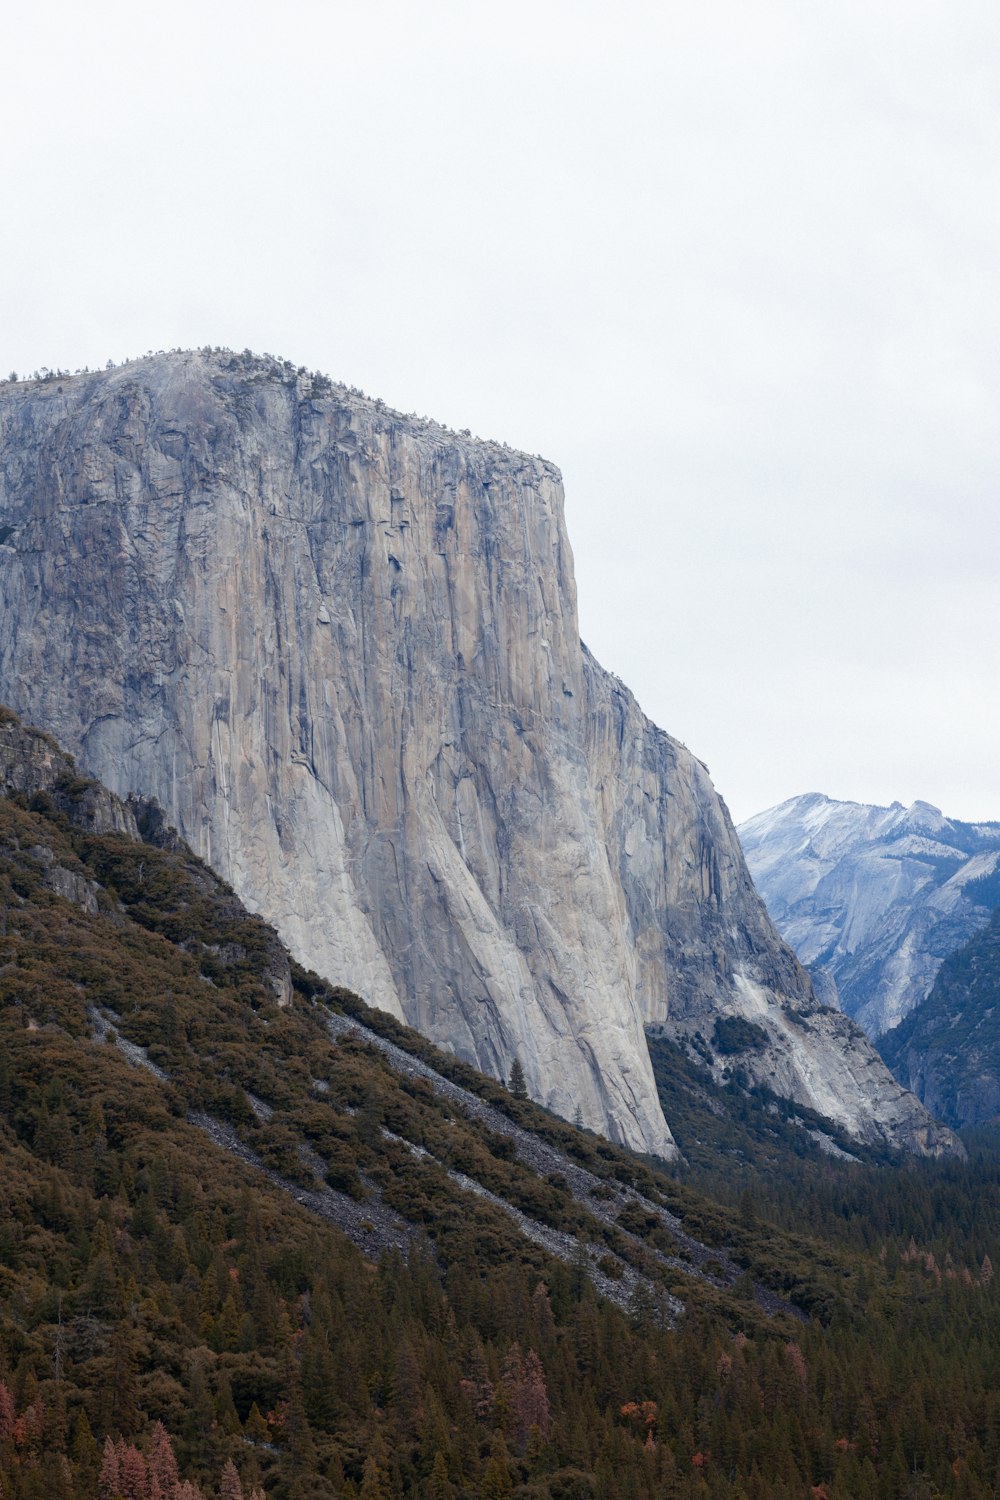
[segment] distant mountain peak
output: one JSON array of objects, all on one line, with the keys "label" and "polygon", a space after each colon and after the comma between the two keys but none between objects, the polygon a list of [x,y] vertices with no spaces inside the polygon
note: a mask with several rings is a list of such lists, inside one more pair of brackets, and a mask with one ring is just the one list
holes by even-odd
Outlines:
[{"label": "distant mountain peak", "polygon": [[1000,824],[970,824],[948,817],[932,803],[918,798],[907,807],[897,800],[886,807],[830,799],[812,794],[783,803],[748,820],[738,830],[753,877],[779,930],[806,965],[825,998],[834,999],[874,1037],[895,1025],[928,993],[941,960],[986,923],[991,903],[982,884],[1000,862]]}]

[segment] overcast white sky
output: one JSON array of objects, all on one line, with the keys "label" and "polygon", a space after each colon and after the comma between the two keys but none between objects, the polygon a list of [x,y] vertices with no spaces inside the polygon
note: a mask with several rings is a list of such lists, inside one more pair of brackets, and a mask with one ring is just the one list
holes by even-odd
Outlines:
[{"label": "overcast white sky", "polygon": [[805,790],[867,801],[929,799],[960,818],[1000,817],[1000,337],[1000,9],[995,0],[792,0],[449,3],[445,0],[203,0],[156,6],[95,0],[6,8],[0,56],[4,133],[0,156],[0,360],[4,370],[105,363],[156,348],[212,343],[282,354],[411,410],[549,456],[563,468],[584,640],[635,690],[646,712],[704,758],[737,819]]}]

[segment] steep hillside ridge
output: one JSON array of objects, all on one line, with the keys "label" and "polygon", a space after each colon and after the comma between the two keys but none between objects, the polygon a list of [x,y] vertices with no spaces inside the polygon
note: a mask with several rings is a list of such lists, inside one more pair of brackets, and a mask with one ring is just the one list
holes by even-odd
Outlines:
[{"label": "steep hillside ridge", "polygon": [[[143,820],[75,769],[48,737],[24,727],[5,710],[0,715],[0,1466],[3,1495],[153,1494],[144,1484],[111,1484],[106,1440],[135,1440],[149,1453],[152,1423],[168,1425],[184,1472],[206,1486],[184,1496],[240,1492],[217,1479],[229,1462],[280,1500],[342,1495],[343,1485],[321,1479],[340,1463],[357,1491],[373,1444],[388,1442],[408,1473],[394,1494],[410,1493],[461,1420],[478,1436],[461,1382],[473,1347],[499,1371],[515,1338],[544,1349],[555,1399],[541,1410],[546,1437],[559,1431],[563,1391],[586,1387],[573,1332],[583,1307],[622,1363],[610,1416],[630,1397],[634,1365],[652,1337],[661,1347],[681,1305],[755,1329],[794,1313],[779,1289],[788,1281],[812,1310],[837,1294],[825,1264],[811,1275],[795,1242],[748,1235],[736,1220],[604,1140],[577,1131],[434,1049],[422,1038],[299,970],[286,1004],[273,993],[275,935],[181,844],[152,845],[136,836]],[[480,1492],[483,1462],[475,1439],[463,1459],[470,1494]],[[416,1369],[420,1401],[399,1401],[403,1375]],[[432,1392],[437,1416],[426,1433],[413,1418]],[[397,1046],[363,1024],[366,1014],[399,1037]],[[557,1337],[570,1361],[558,1375],[551,1361]],[[499,1336],[497,1304],[523,1310],[506,1321]],[[755,1307],[744,1294],[751,1275],[760,1274]],[[113,816],[98,830],[92,813],[98,804]],[[588,1432],[601,1420],[589,1396]]]},{"label": "steep hillside ridge", "polygon": [[[469,1193],[513,1222],[518,1236],[587,1275],[602,1296],[626,1309],[640,1290],[672,1321],[683,1306],[668,1288],[730,1290],[742,1274],[701,1201],[627,1152],[563,1123],[461,1063],[359,998],[293,966],[274,933],[178,840],[163,848],[141,837],[140,825],[109,791],[76,772],[51,739],[0,708],[0,764],[31,768],[32,795],[0,779],[0,1016],[3,1022],[3,1061],[17,1031],[51,1038],[92,1056],[99,1074],[116,1051],[141,1076],[151,1108],[168,1107],[268,1183],[341,1231],[369,1256],[411,1248],[428,1226],[437,1239],[472,1211]],[[767,1286],[758,1284],[754,1298],[764,1313],[801,1315]],[[433,1212],[411,1191],[431,1173],[439,1188]],[[290,979],[288,999],[275,994],[276,950]],[[97,831],[91,813],[97,799],[118,815]],[[713,1227],[709,1244],[684,1225],[688,1215]],[[3,1109],[12,1111],[11,1068],[4,1070]],[[389,1160],[400,1183],[394,1192],[384,1172]],[[63,1130],[58,1151],[62,1163],[69,1154]]]},{"label": "steep hillside ridge", "polygon": [[985,924],[1000,892],[990,895],[1000,879],[1000,823],[971,824],[950,819],[926,802],[882,807],[837,801],[812,793],[784,803],[741,824],[738,830],[750,870],[777,927],[811,972],[823,998],[835,999],[874,1038],[894,1026],[929,993],[940,963]]},{"label": "steep hillside ridge", "polygon": [[846,1030],[804,1049],[781,1004],[809,1005],[810,984],[776,936],[751,888],[728,816],[695,758],[645,720],[628,693],[581,650],[559,475],[551,464],[420,421],[269,359],[195,352],[148,358],[109,372],[0,391],[0,695],[58,737],[118,793],[155,797],[192,847],[276,926],[296,957],[500,1077],[519,1056],[533,1097],[625,1143],[669,1157],[676,1150],[657,1099],[643,1023],[702,1029],[709,1014],[753,1012],[775,1051],[779,1088],[838,1117],[854,1132],[926,1150],[929,1122],[914,1101],[885,1104],[880,1061]]},{"label": "steep hillside ridge", "polygon": [[1000,1117],[1000,908],[996,909],[986,927],[943,961],[929,995],[879,1041],[880,1051],[901,1082],[914,1091],[937,1116],[956,1129],[994,1122]]},{"label": "steep hillside ridge", "polygon": [[[291,995],[281,1004],[272,984],[277,939],[184,845],[80,775],[50,740],[0,713],[0,763],[20,784],[0,783],[0,1467],[4,1496],[83,1500],[106,1494],[291,1500],[530,1493],[537,1500],[690,1494],[691,1470],[707,1469],[718,1497],[744,1500],[760,1474],[780,1469],[791,1493],[877,1494],[885,1485],[861,1486],[854,1442],[866,1441],[865,1463],[914,1439],[907,1421],[928,1388],[941,1393],[922,1460],[940,1493],[947,1493],[959,1423],[967,1436],[967,1469],[988,1488],[998,1459],[989,1420],[1000,1304],[990,1263],[1000,1257],[1000,1166],[926,1162],[900,1172],[812,1162],[775,1224],[762,1214],[748,1162],[732,1160],[728,1208],[703,1196],[680,1169],[649,1163],[515,1096],[387,1015],[290,964]],[[906,1463],[889,1475],[893,1495],[914,1479]],[[92,809],[102,802],[113,816],[96,832]],[[886,1347],[899,1353],[884,1387]],[[830,1390],[849,1393],[831,1415]]]}]

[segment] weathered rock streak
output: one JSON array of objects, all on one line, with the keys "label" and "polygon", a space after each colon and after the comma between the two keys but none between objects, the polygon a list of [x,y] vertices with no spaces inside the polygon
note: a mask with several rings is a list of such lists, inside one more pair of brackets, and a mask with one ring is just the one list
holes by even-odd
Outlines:
[{"label": "weathered rock streak", "polygon": [[[783,1037],[779,998],[808,996],[808,981],[772,929],[750,883],[729,819],[699,762],[642,716],[631,695],[581,648],[559,473],[549,463],[453,433],[269,361],[197,353],[154,357],[108,372],[0,392],[0,697],[54,734],[117,793],[154,796],[193,848],[276,926],[296,957],[500,1076],[519,1055],[533,1096],[621,1141],[669,1156],[675,1149],[657,1099],[642,1025],[685,1024],[735,1003],[749,982]],[[860,1083],[838,1101],[855,1132],[915,1142],[909,1106],[888,1119]],[[793,1083],[804,1103],[813,1099],[803,1070]]]}]

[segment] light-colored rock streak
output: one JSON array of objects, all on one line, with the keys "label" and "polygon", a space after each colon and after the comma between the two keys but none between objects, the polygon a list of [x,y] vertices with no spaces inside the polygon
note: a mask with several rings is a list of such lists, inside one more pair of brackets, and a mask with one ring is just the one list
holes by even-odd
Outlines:
[{"label": "light-colored rock streak", "polygon": [[298,959],[501,1076],[519,1055],[533,1097],[631,1146],[669,1156],[676,1150],[657,1099],[643,1024],[688,1023],[731,1004],[739,965],[775,998],[809,994],[801,968],[775,936],[751,885],[728,817],[700,763],[643,717],[630,694],[581,648],[559,473],[548,463],[387,411],[380,403],[302,379],[273,362],[187,353],[146,359],[106,374],[0,390],[0,694],[28,718],[53,731],[115,791],[156,797],[188,842],[277,928]]}]

